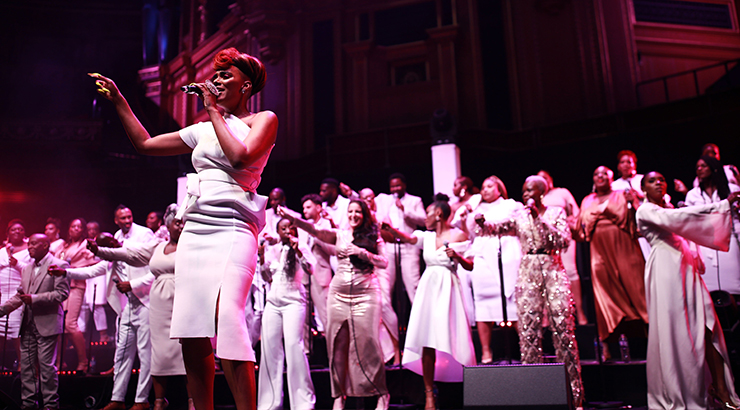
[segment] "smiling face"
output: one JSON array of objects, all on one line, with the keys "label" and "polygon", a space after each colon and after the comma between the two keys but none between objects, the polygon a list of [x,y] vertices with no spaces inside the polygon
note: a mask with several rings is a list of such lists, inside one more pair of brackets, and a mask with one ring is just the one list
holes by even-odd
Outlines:
[{"label": "smiling face", "polygon": [[369,188],[364,188],[359,192],[359,196],[361,200],[363,200],[371,211],[376,211],[375,195],[373,190]]},{"label": "smiling face", "polygon": [[68,238],[70,242],[77,242],[83,238],[83,234],[85,233],[86,227],[83,227],[81,220],[75,219],[70,223],[68,233]]},{"label": "smiling face", "polygon": [[663,175],[658,172],[650,172],[642,179],[642,187],[648,201],[659,205],[663,204],[665,195],[667,188],[667,184]]},{"label": "smiling face", "polygon": [[613,173],[608,168],[604,166],[600,166],[594,171],[593,176],[593,182],[595,187],[597,191],[609,191],[611,184],[613,180]]},{"label": "smiling face", "polygon": [[236,67],[232,65],[228,69],[216,71],[211,80],[219,91],[217,99],[218,105],[230,112],[237,108],[243,98],[249,98],[252,90],[252,84],[249,78],[240,70]]},{"label": "smiling face", "polygon": [[486,202],[493,202],[498,199],[501,195],[500,191],[496,183],[493,179],[489,178],[483,182],[480,192],[482,199]]},{"label": "smiling face", "polygon": [[29,238],[28,247],[29,256],[37,262],[44,258],[48,252],[50,244],[49,238],[43,234],[34,234]]},{"label": "smiling face", "polygon": [[130,229],[133,223],[133,219],[131,210],[127,208],[123,208],[116,211],[114,219],[115,224],[124,232],[122,233],[127,233]]},{"label": "smiling face", "polygon": [[356,229],[358,227],[362,225],[363,221],[362,207],[357,203],[351,203],[348,207],[348,219],[349,225],[352,229]]},{"label": "smiling face", "polygon": [[22,224],[17,223],[10,226],[8,230],[8,242],[14,246],[18,246],[22,244],[25,237],[25,229]]}]

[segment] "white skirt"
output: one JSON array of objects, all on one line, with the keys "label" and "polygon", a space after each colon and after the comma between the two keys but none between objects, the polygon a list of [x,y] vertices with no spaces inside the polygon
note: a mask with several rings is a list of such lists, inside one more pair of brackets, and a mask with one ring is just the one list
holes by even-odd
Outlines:
[{"label": "white skirt", "polygon": [[213,337],[217,335],[216,354],[223,359],[243,361],[256,361],[246,324],[245,307],[256,265],[257,237],[260,228],[259,215],[255,215],[255,194],[242,190],[239,186],[219,181],[201,180],[200,185],[200,196],[185,214],[185,225],[179,241],[175,269],[175,293],[170,338],[194,338]]}]

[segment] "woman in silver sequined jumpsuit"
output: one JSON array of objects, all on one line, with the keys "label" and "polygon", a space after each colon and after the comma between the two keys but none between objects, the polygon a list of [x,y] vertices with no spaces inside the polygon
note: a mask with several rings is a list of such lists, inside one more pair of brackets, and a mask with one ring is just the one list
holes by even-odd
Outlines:
[{"label": "woman in silver sequined jumpsuit", "polygon": [[522,187],[523,202],[527,204],[526,208],[516,213],[510,220],[496,224],[486,223],[484,218],[475,218],[485,235],[514,235],[519,238],[523,256],[521,262],[515,291],[519,321],[518,326],[522,364],[542,363],[542,349],[541,344],[543,315],[546,308],[558,361],[564,363],[569,375],[574,406],[582,408],[583,392],[579,355],[575,335],[574,303],[571,293],[569,281],[560,257],[560,251],[567,248],[570,240],[570,233],[567,226],[565,213],[560,207],[545,207],[541,201],[547,182],[540,176],[529,176]]}]

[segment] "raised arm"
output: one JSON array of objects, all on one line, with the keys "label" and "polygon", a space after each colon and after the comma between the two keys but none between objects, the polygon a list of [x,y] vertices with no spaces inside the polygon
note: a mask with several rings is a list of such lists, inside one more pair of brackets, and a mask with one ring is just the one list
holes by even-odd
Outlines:
[{"label": "raised arm", "polygon": [[79,280],[85,280],[104,275],[106,274],[109,262],[105,261],[101,261],[96,264],[80,268],[66,268],[51,266],[48,273],[53,276],[66,276],[70,279]]},{"label": "raised arm", "polygon": [[285,210],[282,206],[278,206],[277,212],[279,216],[289,220],[294,225],[320,240],[327,243],[332,244],[336,244],[336,232],[332,230],[328,230],[318,229],[311,223],[298,217],[296,217]]},{"label": "raised arm", "polygon": [[97,90],[103,97],[113,102],[118,115],[127,134],[134,147],[140,154],[156,156],[166,156],[183,154],[192,152],[192,149],[185,144],[180,137],[178,132],[173,132],[160,135],[155,137],[151,137],[131,109],[127,101],[122,95],[114,82],[110,79],[97,73],[89,73],[88,75],[96,80]]},{"label": "raised arm", "polygon": [[393,227],[389,224],[384,221],[381,225],[381,230],[387,233],[395,239],[403,243],[415,244],[418,242],[418,238],[414,235],[405,233],[398,230]]},{"label": "raised arm", "polygon": [[102,259],[110,261],[122,261],[132,266],[139,267],[147,266],[157,245],[155,243],[140,247],[128,247],[114,248],[98,247],[97,250],[96,255]]}]

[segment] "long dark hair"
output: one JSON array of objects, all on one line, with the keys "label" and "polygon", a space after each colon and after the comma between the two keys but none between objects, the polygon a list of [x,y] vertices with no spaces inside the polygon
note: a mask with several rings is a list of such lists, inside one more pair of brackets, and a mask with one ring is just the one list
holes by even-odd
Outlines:
[{"label": "long dark hair", "polygon": [[[377,243],[378,237],[378,228],[366,203],[361,200],[351,200],[350,204],[357,204],[361,207],[361,211],[363,218],[362,224],[353,229],[353,244],[374,254],[378,254],[378,247]],[[350,255],[350,261],[354,267],[361,270],[371,269],[373,265],[369,262],[362,260],[356,255]]]},{"label": "long dark hair", "polygon": [[[730,193],[729,184],[722,163],[714,157],[703,155],[699,158],[705,162],[712,172],[709,182],[716,188],[720,199],[726,199]],[[706,187],[704,181],[700,181],[700,185],[703,190]]]}]

